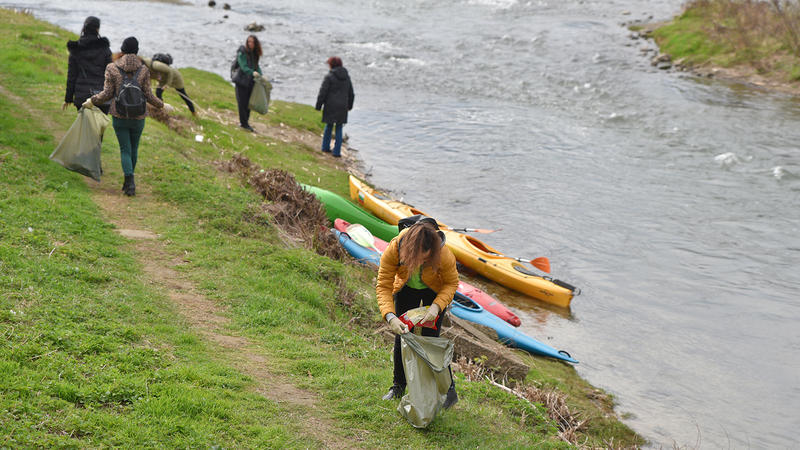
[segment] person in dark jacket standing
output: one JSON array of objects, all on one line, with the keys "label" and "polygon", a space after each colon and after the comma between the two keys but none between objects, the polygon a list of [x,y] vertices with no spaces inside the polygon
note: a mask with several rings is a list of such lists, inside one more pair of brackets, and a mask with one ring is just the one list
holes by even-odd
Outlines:
[{"label": "person in dark jacket standing", "polygon": [[[74,104],[78,110],[86,100],[94,94],[103,90],[105,68],[112,60],[109,39],[99,36],[100,20],[96,17],[90,16],[85,19],[80,38],[76,41],[68,41],[67,46],[69,52],[67,80],[65,98],[62,109],[66,109],[69,104]],[[110,105],[97,105],[106,115],[109,111]]]},{"label": "person in dark jacket standing", "polygon": [[249,35],[244,46],[240,46],[237,53],[237,58],[238,68],[233,78],[240,122],[240,126],[249,131],[255,131],[249,124],[249,118],[250,114],[249,101],[251,95],[254,87],[254,78],[263,75],[259,65],[259,61],[262,54],[262,49],[258,38],[254,35]]},{"label": "person in dark jacket standing", "polygon": [[317,110],[323,109],[322,120],[326,124],[323,136],[322,147],[322,152],[331,152],[330,146],[331,134],[335,126],[335,141],[332,156],[341,157],[342,130],[343,126],[347,122],[348,112],[352,109],[354,101],[354,92],[348,72],[342,65],[342,60],[338,57],[334,56],[326,60],[330,70],[324,79],[319,92],[315,108]]},{"label": "person in dark jacket standing", "polygon": [[[156,108],[163,108],[168,114],[175,109],[152,94],[149,70],[137,56],[138,50],[138,40],[134,37],[127,37],[121,47],[122,57],[107,65],[104,75],[104,86],[102,91],[94,95],[85,101],[83,106],[89,108],[103,103],[117,96],[123,84],[124,76],[134,80],[146,101]],[[138,157],[138,147],[145,123],[146,112],[132,117],[123,115],[120,111],[116,101],[112,101],[110,112],[112,116],[112,124],[120,146],[121,162],[124,175],[124,181],[122,189],[127,196],[135,196],[135,187],[134,172]],[[132,84],[131,80],[126,82]]]}]

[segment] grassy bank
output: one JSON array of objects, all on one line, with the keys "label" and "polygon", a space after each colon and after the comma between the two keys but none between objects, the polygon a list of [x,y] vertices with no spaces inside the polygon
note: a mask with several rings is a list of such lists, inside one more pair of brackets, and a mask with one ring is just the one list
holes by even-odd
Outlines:
[{"label": "grassy bank", "polygon": [[[456,375],[461,401],[424,431],[414,430],[397,415],[395,403],[379,400],[391,380],[390,349],[372,330],[379,323],[370,270],[317,255],[286,239],[259,210],[262,200],[249,186],[216,168],[216,163],[240,152],[263,167],[286,169],[300,181],[347,194],[347,175],[337,163],[297,141],[243,132],[221,120],[236,116],[232,87],[219,76],[194,69],[182,69],[189,93],[204,109],[198,119],[191,118],[174,92],[164,93],[191,129],[179,134],[148,118],[137,167],[137,197],[125,198],[119,190],[122,179],[116,138],[109,129],[103,144],[103,183],[97,184],[66,170],[46,158],[75,118],[74,109],[61,112],[67,57],[65,43],[75,35],[26,15],[0,9],[0,337],[0,447],[100,446],[241,447],[420,447],[455,448],[564,447],[556,424],[539,404],[529,404],[484,381],[468,382]],[[610,398],[581,380],[571,366],[526,356],[533,368],[527,382],[567,393],[569,406],[588,422],[577,437],[588,446],[632,446],[642,441],[614,417]],[[254,118],[263,127],[320,132],[319,114],[307,106],[276,101],[269,116]]]},{"label": "grassy bank", "polygon": [[683,12],[670,22],[656,29],[653,36],[663,52],[671,55],[672,59],[690,67],[711,66],[736,70],[745,78],[751,73],[782,83],[794,83],[800,80],[800,6],[797,2],[724,0],[695,0],[686,4]]}]

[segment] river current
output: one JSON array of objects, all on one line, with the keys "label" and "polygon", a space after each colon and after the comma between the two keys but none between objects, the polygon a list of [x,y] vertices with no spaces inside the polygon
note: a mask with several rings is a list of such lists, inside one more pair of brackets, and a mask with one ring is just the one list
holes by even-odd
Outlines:
[{"label": "river current", "polygon": [[657,446],[687,445],[696,448],[796,448],[800,416],[800,150],[800,103],[792,98],[741,85],[654,69],[643,51],[653,44],[631,39],[623,21],[667,19],[680,12],[681,1],[629,0],[518,1],[514,0],[270,0],[228,0],[233,9],[211,8],[202,0],[182,4],[130,1],[0,0],[0,6],[30,9],[36,16],[78,33],[86,15],[97,15],[114,51],[129,34],[139,36],[141,53],[171,52],[178,67],[197,67],[225,75],[250,21],[261,23],[265,74],[276,81],[273,97],[313,104],[330,55],[341,56],[354,82],[356,101],[346,130],[374,185],[454,226],[502,228],[502,232],[479,236],[495,248],[518,257],[549,256],[555,276],[583,289],[567,312],[521,296],[485,281],[476,283],[516,310],[524,331],[580,359],[578,373],[613,394],[627,423]]}]

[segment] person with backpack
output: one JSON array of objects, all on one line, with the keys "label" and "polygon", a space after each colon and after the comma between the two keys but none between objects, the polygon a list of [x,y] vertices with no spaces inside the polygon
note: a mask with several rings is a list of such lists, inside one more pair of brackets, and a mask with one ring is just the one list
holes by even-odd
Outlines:
[{"label": "person with backpack", "polygon": [[245,45],[239,47],[237,51],[237,56],[231,67],[232,80],[235,84],[235,93],[237,102],[240,124],[243,129],[253,132],[255,131],[249,124],[249,119],[250,113],[249,102],[255,83],[254,78],[262,77],[262,71],[259,65],[259,60],[263,53],[261,45],[258,39],[255,35],[249,35],[246,41]]},{"label": "person with backpack", "polygon": [[146,102],[157,108],[164,108],[168,113],[174,110],[170,105],[157,98],[151,91],[149,70],[137,56],[138,50],[138,40],[134,37],[128,37],[123,42],[121,49],[122,56],[106,66],[103,91],[94,95],[84,102],[83,107],[90,108],[112,99],[110,110],[112,117],[112,125],[119,142],[124,180],[122,189],[127,196],[135,196],[134,172],[138,157],[138,145],[144,127],[147,110]]},{"label": "person with backpack", "polygon": [[342,128],[347,121],[348,111],[352,110],[354,99],[354,93],[351,80],[347,71],[342,65],[342,60],[338,57],[334,56],[326,60],[330,70],[324,79],[319,91],[315,109],[323,109],[322,120],[326,124],[323,135],[322,152],[331,152],[330,143],[332,131],[335,126],[335,143],[332,153],[332,157],[341,157],[340,153],[342,141]]},{"label": "person with backpack", "polygon": [[[458,286],[459,278],[454,254],[445,245],[445,238],[434,219],[420,215],[401,219],[398,225],[401,234],[392,239],[381,257],[376,287],[377,301],[381,315],[388,324],[395,337],[393,356],[394,365],[393,384],[383,399],[388,400],[403,397],[407,383],[402,361],[400,335],[409,332],[408,327],[397,317],[408,311],[421,306],[429,306],[425,315],[419,323],[435,322],[436,329],[421,327],[422,336],[439,337],[444,312],[453,299]],[[448,408],[458,401],[453,381],[447,393],[443,407]]]},{"label": "person with backpack", "polygon": [[158,85],[155,90],[156,96],[163,101],[163,94],[165,87],[172,87],[177,91],[187,105],[191,113],[196,116],[195,108],[193,103],[186,92],[182,75],[178,69],[171,67],[172,61],[171,55],[162,53],[157,53],[151,58],[141,57],[142,62],[150,69],[151,79],[158,80]]},{"label": "person with backpack", "polygon": [[[67,48],[69,52],[67,78],[65,98],[62,110],[67,108],[69,104],[74,104],[78,111],[87,98],[103,90],[104,72],[107,65],[112,62],[112,56],[109,40],[105,37],[99,36],[100,20],[96,17],[90,16],[85,19],[81,32],[80,37],[77,41],[67,41]],[[103,113],[108,114],[110,105],[97,105]]]}]

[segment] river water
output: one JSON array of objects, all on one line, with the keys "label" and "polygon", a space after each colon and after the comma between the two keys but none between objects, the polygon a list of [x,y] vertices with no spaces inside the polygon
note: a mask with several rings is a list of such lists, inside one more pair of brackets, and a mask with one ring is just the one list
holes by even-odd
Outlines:
[{"label": "river water", "polygon": [[374,184],[449,224],[504,229],[483,239],[502,251],[521,257],[549,256],[555,276],[583,288],[568,313],[512,293],[489,282],[477,283],[511,306],[523,320],[523,330],[577,357],[579,374],[615,395],[627,423],[657,446],[685,445],[704,448],[786,448],[799,446],[796,433],[800,425],[800,176],[800,105],[795,99],[738,85],[653,69],[640,49],[648,43],[630,39],[623,22],[638,19],[666,19],[680,11],[680,0],[532,1],[500,0],[271,0],[231,0],[230,12],[198,0],[181,5],[130,1],[0,1],[0,6],[31,8],[36,16],[77,32],[86,15],[102,17],[101,33],[109,37],[115,51],[125,36],[139,35],[141,54],[169,51],[178,67],[193,66],[225,75],[236,48],[246,37],[243,26],[255,20],[267,28],[258,34],[264,46],[264,72],[276,81],[274,97],[313,104],[330,55],[341,55],[354,81],[357,101],[346,130]]}]

